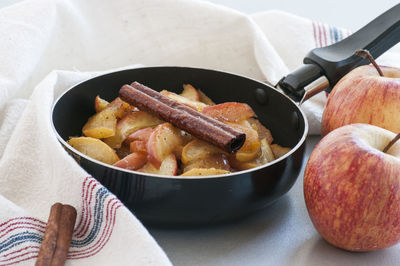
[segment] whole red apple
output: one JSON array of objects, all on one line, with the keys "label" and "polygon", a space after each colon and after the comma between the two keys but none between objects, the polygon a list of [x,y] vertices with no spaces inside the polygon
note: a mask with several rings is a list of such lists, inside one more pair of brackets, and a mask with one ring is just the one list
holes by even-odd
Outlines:
[{"label": "whole red apple", "polygon": [[322,136],[337,128],[348,124],[357,123],[365,123],[375,125],[389,130],[396,133],[400,131],[400,69],[391,67],[380,67],[384,76],[380,77],[374,66],[370,65],[364,65],[353,70],[343,77],[334,87],[328,98],[326,106],[323,113],[321,128]]},{"label": "whole red apple", "polygon": [[392,132],[372,125],[364,124],[351,124],[334,130],[324,137],[317,145],[313,151],[307,163],[304,176],[304,196],[309,215],[314,226],[324,239],[333,245],[351,251],[369,251],[385,248],[396,244],[400,239],[400,143],[396,142],[386,153],[382,152],[385,147],[396,135]]}]

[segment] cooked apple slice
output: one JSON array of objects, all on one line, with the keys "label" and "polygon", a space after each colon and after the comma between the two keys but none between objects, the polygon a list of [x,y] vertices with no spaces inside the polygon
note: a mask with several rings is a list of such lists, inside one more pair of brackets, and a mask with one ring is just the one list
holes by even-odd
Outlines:
[{"label": "cooked apple slice", "polygon": [[194,139],[184,146],[181,159],[184,164],[187,164],[192,161],[202,159],[207,157],[213,154],[224,154],[225,152],[215,146],[212,145],[198,139]]},{"label": "cooked apple slice", "polygon": [[116,152],[119,158],[123,158],[130,154],[131,153],[129,144],[127,144],[123,143],[121,147],[117,149],[115,149]]},{"label": "cooked apple slice", "polygon": [[160,92],[160,93],[166,96],[179,103],[183,104],[192,108],[200,112],[204,109],[207,105],[201,102],[195,101],[190,100],[184,97],[172,92],[165,90],[164,90]]},{"label": "cooked apple slice", "polygon": [[154,129],[151,127],[145,127],[147,128],[140,129],[132,133],[125,139],[125,143],[129,143],[131,152],[140,152],[147,153],[146,146],[149,138]]},{"label": "cooked apple slice", "polygon": [[200,101],[200,97],[198,91],[190,84],[184,84],[183,86],[183,90],[180,96],[184,97],[190,100],[199,102]]},{"label": "cooked apple slice", "polygon": [[208,168],[194,168],[180,175],[181,176],[203,176],[218,175],[227,174],[231,172],[222,169]]},{"label": "cooked apple slice", "polygon": [[205,94],[200,90],[197,90],[199,95],[199,101],[206,104],[206,105],[210,105],[211,106],[216,104]]},{"label": "cooked apple slice", "polygon": [[262,165],[262,164],[254,162],[237,162],[237,164],[235,164],[235,168],[238,170],[246,170],[254,168]]},{"label": "cooked apple slice", "polygon": [[261,145],[258,135],[257,131],[254,130],[249,123],[245,120],[241,124],[226,122],[229,126],[242,132],[246,134],[246,139],[242,147],[236,152],[235,157],[238,161],[245,162],[250,161],[257,157],[259,153]]},{"label": "cooked apple slice", "polygon": [[100,140],[95,138],[87,137],[74,137],[69,139],[67,143],[77,150],[86,155],[92,158],[108,164],[112,164],[119,160],[119,159],[115,151],[106,144]]},{"label": "cooked apple slice", "polygon": [[232,158],[231,156],[230,161],[230,162],[235,169],[241,170],[245,170],[260,166],[267,163],[272,161],[276,159],[269,144],[266,138],[265,138],[260,141],[261,147],[259,152],[256,157],[253,160],[249,161],[241,161],[236,158],[236,157]]},{"label": "cooked apple slice", "polygon": [[150,127],[146,127],[138,130],[132,133],[127,136],[125,141],[129,143],[130,142],[138,140],[147,142],[154,128]]},{"label": "cooked apple slice", "polygon": [[261,154],[258,161],[262,164],[264,164],[272,161],[275,160],[275,157],[270,145],[265,137],[260,141],[261,145]]},{"label": "cooked apple slice", "polygon": [[82,131],[85,136],[99,139],[104,138],[110,137],[115,135],[117,121],[116,112],[115,108],[105,108],[105,109],[96,114],[89,118],[85,125],[83,126]]},{"label": "cooked apple slice", "polygon": [[164,123],[157,126],[151,134],[147,143],[146,148],[148,155],[148,159],[151,163],[157,167],[160,167],[162,161],[168,156],[172,153],[180,146],[181,146],[184,140],[181,134],[181,130],[176,128],[169,123]]},{"label": "cooked apple slice", "polygon": [[191,161],[186,165],[184,165],[183,172],[186,172],[192,169],[197,168],[209,168],[222,169],[227,171],[231,171],[231,167],[228,160],[227,156],[224,154],[211,154],[206,157],[199,159]]},{"label": "cooked apple slice", "polygon": [[97,113],[105,109],[109,103],[109,102],[99,97],[101,96],[97,95],[95,99],[95,103],[94,104],[95,110]]},{"label": "cooked apple slice", "polygon": [[258,150],[254,149],[255,150],[247,151],[238,151],[235,156],[236,159],[241,162],[248,162],[252,160],[258,156],[259,152]]},{"label": "cooked apple slice", "polygon": [[120,160],[114,163],[113,165],[118,167],[130,170],[136,170],[144,166],[145,165],[147,161],[147,157],[145,153],[135,152],[126,156]]},{"label": "cooked apple slice", "polygon": [[117,97],[106,107],[108,108],[112,108],[115,110],[115,114],[117,118],[121,118],[135,110],[135,107]]},{"label": "cooked apple slice", "polygon": [[284,155],[290,151],[291,149],[292,148],[284,147],[283,147],[277,144],[272,144],[271,146],[270,144],[273,153],[276,159],[277,158],[278,158]]},{"label": "cooked apple slice", "polygon": [[251,125],[255,130],[256,130],[258,134],[260,139],[266,138],[269,145],[270,144],[273,142],[273,137],[270,130],[268,129],[263,125],[261,123],[258,119],[254,118],[250,118],[247,120]]},{"label": "cooked apple slice", "polygon": [[218,105],[204,107],[202,113],[220,121],[224,122],[228,121],[229,122],[237,122],[245,120],[252,117],[257,116],[249,105],[243,103],[231,102],[225,102],[227,103],[217,104]]},{"label": "cooked apple slice", "polygon": [[146,149],[147,143],[147,141],[137,140],[133,140],[135,141],[130,142],[130,152],[136,152],[147,153],[147,147]]},{"label": "cooked apple slice", "polygon": [[165,175],[172,176],[176,175],[178,167],[176,158],[173,154],[169,154],[162,162],[159,168],[158,168],[152,164],[153,163],[148,162],[141,168],[137,171],[153,174]]},{"label": "cooked apple slice", "polygon": [[141,111],[134,111],[136,112],[130,113],[120,120],[116,125],[115,135],[104,139],[104,142],[113,148],[120,148],[122,143],[126,137],[137,130],[144,128],[155,126],[163,122],[163,121],[152,115],[148,113]]}]

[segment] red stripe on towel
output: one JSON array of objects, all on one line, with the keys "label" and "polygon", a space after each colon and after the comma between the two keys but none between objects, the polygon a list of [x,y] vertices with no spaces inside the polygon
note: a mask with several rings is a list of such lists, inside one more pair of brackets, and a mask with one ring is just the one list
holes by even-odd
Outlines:
[{"label": "red stripe on towel", "polygon": [[[106,224],[102,230],[102,234],[94,244],[87,248],[73,251],[69,252],[68,258],[73,259],[86,258],[94,255],[98,253],[104,246],[108,241],[112,233],[114,227],[117,209],[122,206],[121,202],[118,199],[114,198],[107,203]],[[113,203],[110,208],[111,201]]]},{"label": "red stripe on towel", "polygon": [[78,238],[83,237],[86,233],[90,227],[91,222],[92,218],[92,213],[90,209],[93,197],[93,193],[94,189],[98,184],[93,178],[90,183],[88,185],[88,190],[90,186],[93,182],[93,186],[90,189],[90,196],[88,201],[88,197],[85,198],[86,208],[83,226],[81,227],[80,231],[77,231],[74,235]]},{"label": "red stripe on towel", "polygon": [[316,22],[313,21],[312,24],[313,30],[313,34],[315,43],[315,47],[318,47],[317,36],[317,32],[316,34],[317,28],[316,30],[317,25],[316,27]]}]

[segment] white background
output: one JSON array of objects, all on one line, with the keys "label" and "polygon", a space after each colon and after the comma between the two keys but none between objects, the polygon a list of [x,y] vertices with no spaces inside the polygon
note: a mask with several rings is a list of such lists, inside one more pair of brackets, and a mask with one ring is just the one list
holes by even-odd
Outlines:
[{"label": "white background", "polygon": [[[204,0],[236,9],[242,12],[250,14],[272,9],[278,9],[318,21],[341,27],[347,28],[354,31],[368,23],[371,20],[399,2],[398,0],[334,0],[336,1],[328,0],[278,0]],[[20,1],[22,0],[0,0],[0,8]]]}]

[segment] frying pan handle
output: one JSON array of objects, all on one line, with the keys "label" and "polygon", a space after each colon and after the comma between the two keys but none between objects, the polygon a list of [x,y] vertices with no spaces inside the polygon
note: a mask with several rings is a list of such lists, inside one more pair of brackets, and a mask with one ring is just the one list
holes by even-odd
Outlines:
[{"label": "frying pan handle", "polygon": [[[369,51],[375,59],[400,41],[400,4],[398,4],[387,11],[350,36],[332,45],[320,48],[316,48],[310,51],[303,60],[304,65],[279,81],[278,86],[290,97],[296,101],[304,101],[304,97],[308,98],[325,88],[329,93],[335,84],[346,74],[358,66],[368,64],[369,61],[360,57],[355,55],[355,51],[359,49],[365,49]],[[311,95],[307,95],[309,90]],[[313,87],[317,86],[318,90]]]}]

